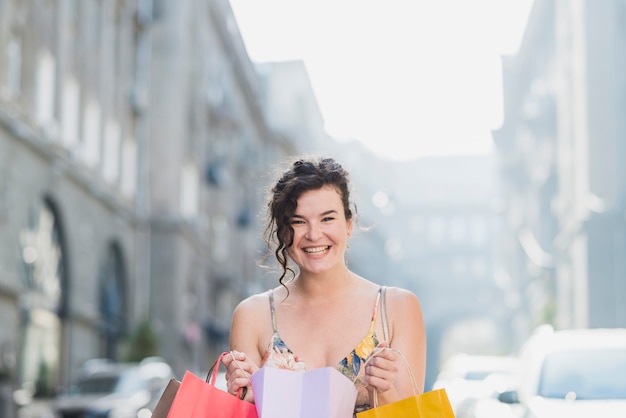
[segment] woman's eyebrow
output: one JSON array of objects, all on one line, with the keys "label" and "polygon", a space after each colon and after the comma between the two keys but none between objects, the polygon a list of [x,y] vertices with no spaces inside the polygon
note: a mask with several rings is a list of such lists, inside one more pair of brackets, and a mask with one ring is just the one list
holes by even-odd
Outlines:
[{"label": "woman's eyebrow", "polygon": [[[325,216],[331,214],[336,214],[338,213],[337,210],[331,209],[332,210],[328,210],[320,214],[319,216]],[[304,216],[298,214],[295,214],[291,217],[294,218],[304,219]]]}]

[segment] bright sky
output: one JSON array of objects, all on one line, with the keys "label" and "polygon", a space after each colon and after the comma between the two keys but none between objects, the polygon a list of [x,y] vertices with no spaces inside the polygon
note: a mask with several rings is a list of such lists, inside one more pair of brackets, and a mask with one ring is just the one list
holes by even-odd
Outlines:
[{"label": "bright sky", "polygon": [[428,155],[482,153],[489,152],[494,144],[490,133],[502,123],[501,55],[514,54],[518,48],[533,0],[230,0],[250,58],[256,62],[302,59],[307,69],[329,134],[338,139],[359,139],[380,155],[394,159],[405,159]]}]

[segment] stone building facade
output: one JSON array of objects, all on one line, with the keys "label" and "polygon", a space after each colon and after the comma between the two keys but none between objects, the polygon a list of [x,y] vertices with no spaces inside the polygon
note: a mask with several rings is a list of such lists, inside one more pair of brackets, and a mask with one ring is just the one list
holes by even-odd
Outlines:
[{"label": "stone building facade", "polygon": [[[184,369],[205,370],[212,355],[226,347],[230,316],[236,303],[251,292],[267,287],[256,264],[263,248],[258,219],[271,169],[282,157],[307,150],[307,134],[322,137],[319,112],[303,128],[306,133],[278,132],[270,126],[264,105],[276,87],[263,88],[255,66],[249,60],[228,1],[96,0],[32,1],[0,0],[0,287],[0,389],[7,384],[24,396],[50,396],[58,387],[68,385],[82,362],[95,356],[123,360],[128,337],[143,320],[150,322],[160,341],[159,352],[181,376]],[[302,82],[302,77],[291,77],[285,89]],[[310,104],[312,92],[304,88],[301,93]]]}]

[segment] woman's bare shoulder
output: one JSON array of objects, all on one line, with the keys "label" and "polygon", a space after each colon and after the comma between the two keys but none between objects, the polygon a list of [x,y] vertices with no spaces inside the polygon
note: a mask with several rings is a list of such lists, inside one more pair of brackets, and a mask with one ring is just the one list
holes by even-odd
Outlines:
[{"label": "woman's bare shoulder", "polygon": [[266,311],[269,309],[269,291],[264,292],[252,295],[239,302],[235,309],[234,314],[238,316],[253,316]]},{"label": "woman's bare shoulder", "polygon": [[398,312],[416,311],[421,311],[420,301],[415,293],[405,288],[395,287],[391,286],[386,288],[386,304],[388,310]]}]

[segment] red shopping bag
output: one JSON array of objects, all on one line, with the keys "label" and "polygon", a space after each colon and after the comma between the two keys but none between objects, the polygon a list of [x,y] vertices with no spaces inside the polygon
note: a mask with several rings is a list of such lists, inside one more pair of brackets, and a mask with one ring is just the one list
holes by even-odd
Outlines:
[{"label": "red shopping bag", "polygon": [[188,371],[185,374],[167,415],[168,418],[258,418],[255,405],[240,399],[220,389],[215,386],[219,366],[223,357],[229,353],[225,352],[218,357],[213,368],[209,373],[206,380],[199,377]]}]

